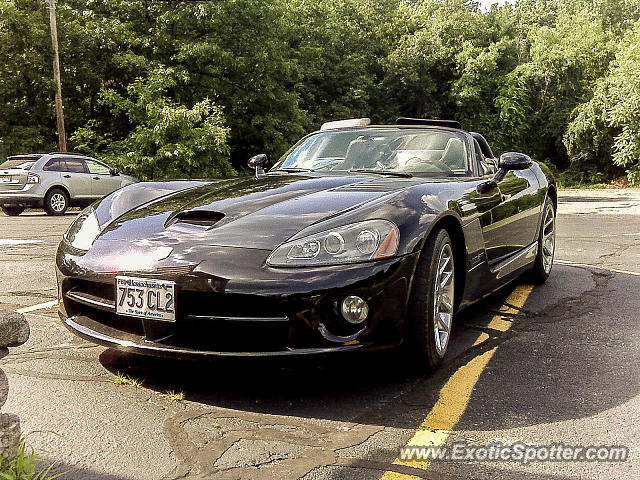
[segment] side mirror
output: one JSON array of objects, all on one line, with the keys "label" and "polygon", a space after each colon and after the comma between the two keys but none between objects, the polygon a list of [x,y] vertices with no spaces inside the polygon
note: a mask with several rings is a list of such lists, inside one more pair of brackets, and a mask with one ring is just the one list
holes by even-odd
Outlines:
[{"label": "side mirror", "polygon": [[528,155],[522,153],[516,152],[508,152],[501,155],[498,164],[500,169],[503,169],[507,171],[512,170],[523,170],[531,167],[533,163],[531,159]]},{"label": "side mirror", "polygon": [[119,173],[117,169],[112,168],[111,170],[110,168],[110,175],[113,176],[119,176]]},{"label": "side mirror", "polygon": [[497,187],[499,182],[502,180],[508,171],[519,170],[524,170],[532,166],[533,162],[529,156],[525,154],[517,152],[508,152],[501,155],[498,164],[498,169],[494,176],[488,180],[477,185],[476,190],[478,193],[483,194],[488,192]]},{"label": "side mirror", "polygon": [[250,158],[248,162],[248,166],[255,169],[255,174],[256,178],[260,178],[264,173],[264,168],[268,161],[268,156],[265,154],[259,154]]}]

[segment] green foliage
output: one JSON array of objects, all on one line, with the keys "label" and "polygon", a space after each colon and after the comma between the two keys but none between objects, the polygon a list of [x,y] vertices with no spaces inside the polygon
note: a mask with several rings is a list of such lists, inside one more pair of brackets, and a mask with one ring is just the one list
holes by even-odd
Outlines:
[{"label": "green foliage", "polygon": [[95,122],[86,127],[79,129],[72,139],[79,150],[95,152],[104,147],[103,157],[127,172],[145,179],[161,177],[221,177],[233,175],[234,171],[228,161],[229,150],[227,143],[228,130],[225,126],[221,108],[206,98],[189,107],[177,103],[167,94],[189,80],[185,72],[181,76],[170,68],[157,68],[148,73],[148,77],[135,79],[128,87],[125,96],[112,89],[103,90],[100,94],[99,103],[107,107],[109,112],[116,118],[121,117],[130,125],[130,131],[124,138],[108,140],[96,132],[97,128]]},{"label": "green foliage", "polygon": [[596,165],[600,171],[614,171],[622,169],[627,173],[629,182],[633,185],[640,185],[640,79],[638,75],[640,68],[640,23],[636,23],[635,28],[627,34],[620,44],[616,58],[611,67],[607,76],[599,80],[592,99],[577,107],[565,137],[565,141],[572,157],[588,165]]},{"label": "green foliage", "polygon": [[[606,181],[626,172],[631,182],[640,182],[640,134],[638,93],[640,0],[523,0],[484,12],[472,0],[250,0],[149,2],[144,0],[58,0],[58,25],[66,125],[71,148],[96,155],[141,178],[231,176],[242,170],[248,157],[261,152],[275,159],[303,134],[329,120],[369,115],[375,122],[393,122],[396,116],[456,118],[468,129],[484,133],[496,152],[519,149],[557,168],[567,183]],[[56,135],[47,4],[36,0],[0,0],[0,157],[17,152],[55,149]]]},{"label": "green foliage", "polygon": [[38,471],[36,466],[37,460],[35,453],[31,447],[27,446],[24,438],[21,438],[18,444],[17,449],[13,458],[9,460],[8,452],[4,452],[0,457],[0,480],[54,480],[63,476],[65,473],[52,474],[53,465]]},{"label": "green foliage", "polygon": [[7,1],[0,1],[0,137],[3,141],[5,151],[12,153],[18,151],[35,151],[52,149],[55,144],[54,91],[51,69],[51,44],[48,26],[48,10],[43,2],[36,0],[25,0]]},{"label": "green foliage", "polygon": [[143,386],[143,381],[135,378],[128,375],[117,372],[113,379],[112,378],[112,383],[116,385],[129,385],[137,388]]}]

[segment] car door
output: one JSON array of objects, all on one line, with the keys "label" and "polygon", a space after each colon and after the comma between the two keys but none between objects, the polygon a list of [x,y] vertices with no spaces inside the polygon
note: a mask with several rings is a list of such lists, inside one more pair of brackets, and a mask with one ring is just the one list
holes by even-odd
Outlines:
[{"label": "car door", "polygon": [[121,179],[119,175],[112,175],[111,170],[107,165],[92,159],[87,159],[86,162],[88,169],[91,175],[92,195],[96,199],[101,198],[121,187]]},{"label": "car door", "polygon": [[70,194],[71,198],[74,203],[86,203],[91,201],[91,178],[82,159],[74,157],[66,157],[61,159],[64,163],[64,170],[61,176],[61,182],[66,187]]},{"label": "car door", "polygon": [[504,222],[500,222],[502,209],[503,199],[500,189],[496,184],[488,188],[479,188],[485,186],[486,182],[493,177],[494,172],[489,168],[483,168],[482,162],[484,158],[478,143],[473,137],[470,141],[472,148],[470,155],[470,169],[476,179],[470,183],[470,188],[461,201],[461,209],[464,214],[477,218],[480,224],[486,257],[489,264],[493,263],[503,256],[505,251],[503,238],[506,234]]},{"label": "car door", "polygon": [[[490,265],[497,263],[522,249],[533,242],[537,233],[540,208],[537,196],[539,185],[536,177],[531,169],[519,171],[509,171],[497,185],[487,190],[473,190],[465,198],[473,204],[479,216],[487,258]],[[471,183],[476,187],[493,177],[492,159],[485,159],[481,148],[477,140],[473,139],[474,153],[474,160],[473,169],[479,177],[478,181]]]},{"label": "car door", "polygon": [[530,168],[525,170],[509,171],[498,184],[501,195],[501,203],[494,213],[496,222],[502,225],[499,231],[499,237],[494,240],[500,243],[500,257],[505,257],[513,254],[532,244],[536,240],[541,210],[541,203],[539,197],[539,184],[535,174]]}]

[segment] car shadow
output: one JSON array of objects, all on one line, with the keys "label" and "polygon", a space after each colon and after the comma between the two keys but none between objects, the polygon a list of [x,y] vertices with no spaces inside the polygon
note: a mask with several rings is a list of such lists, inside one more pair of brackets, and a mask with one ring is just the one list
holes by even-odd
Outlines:
[{"label": "car shadow", "polygon": [[[183,361],[139,356],[108,349],[101,354],[100,363],[112,373],[124,373],[143,381],[144,387],[158,392],[183,391],[186,399],[200,404],[254,412],[343,421],[415,429],[438,400],[440,389],[458,369],[474,357],[498,346],[497,350],[476,384],[470,403],[456,429],[489,429],[512,428],[590,416],[626,402],[640,392],[640,378],[634,371],[639,359],[638,346],[640,333],[626,310],[628,292],[640,290],[640,277],[591,273],[581,269],[557,265],[547,284],[535,288],[520,312],[513,317],[513,327],[504,333],[486,330],[485,321],[497,313],[514,286],[503,289],[456,317],[452,348],[442,369],[430,374],[420,373],[402,351],[335,355],[317,358],[253,359],[228,359],[212,361]],[[578,269],[592,285],[589,290],[565,297],[560,294],[564,290],[572,292],[568,285],[576,282]],[[489,331],[491,339],[474,346],[479,334]],[[604,311],[616,329],[602,328]]]}]

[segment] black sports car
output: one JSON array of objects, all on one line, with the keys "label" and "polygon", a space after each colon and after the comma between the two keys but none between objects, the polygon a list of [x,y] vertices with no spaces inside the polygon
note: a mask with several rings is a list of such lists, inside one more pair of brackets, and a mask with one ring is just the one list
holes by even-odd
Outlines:
[{"label": "black sports car", "polygon": [[329,123],[298,142],[266,173],[266,155],[259,155],[249,160],[257,175],[222,180],[149,182],[124,187],[83,211],[69,229],[59,247],[56,260],[62,322],[75,333],[96,343],[146,354],[178,356],[276,356],[378,349],[407,344],[425,366],[436,368],[447,350],[454,314],[528,271],[532,281],[544,282],[552,268],[555,240],[556,184],[546,169],[522,153],[505,153],[497,160],[482,135],[464,131],[456,122],[400,118],[397,125],[373,126],[365,119]]}]

